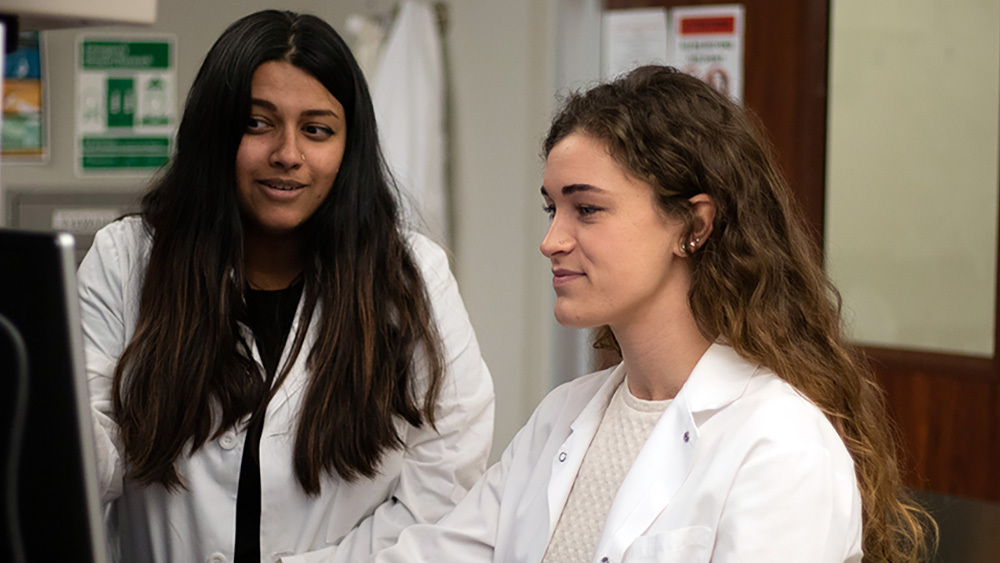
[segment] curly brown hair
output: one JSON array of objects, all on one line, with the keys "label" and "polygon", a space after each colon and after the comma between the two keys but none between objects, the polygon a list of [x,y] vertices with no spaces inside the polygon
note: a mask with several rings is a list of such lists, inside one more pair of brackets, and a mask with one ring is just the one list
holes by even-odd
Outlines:
[{"label": "curly brown hair", "polygon": [[[840,295],[822,270],[819,251],[792,205],[787,185],[779,171],[761,129],[749,113],[699,80],[669,67],[645,66],[613,81],[570,96],[555,118],[544,144],[544,155],[569,134],[582,133],[604,142],[614,160],[632,175],[652,185],[662,210],[687,222],[689,236],[695,225],[689,197],[704,193],[713,199],[716,209],[712,235],[694,255],[689,303],[701,330],[708,339],[722,338],[747,360],[767,366],[814,402],[830,418],[854,460],[863,506],[864,561],[925,561],[936,540],[936,526],[930,515],[913,500],[902,483],[893,427],[887,414],[883,394],[861,352],[848,343],[842,325]],[[598,333],[594,346],[621,353],[613,334],[605,325]]]}]

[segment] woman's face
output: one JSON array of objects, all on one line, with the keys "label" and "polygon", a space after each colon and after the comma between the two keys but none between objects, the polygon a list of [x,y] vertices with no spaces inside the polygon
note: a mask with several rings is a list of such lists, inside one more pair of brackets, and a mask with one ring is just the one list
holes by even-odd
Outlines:
[{"label": "woman's face", "polygon": [[655,202],[652,186],[625,173],[607,152],[604,143],[584,134],[574,133],[561,140],[549,153],[544,174],[542,192],[552,222],[539,249],[552,263],[556,296],[555,316],[561,324],[582,329],[608,324],[613,328],[641,321],[645,318],[662,319],[676,306],[686,304],[688,268],[680,248],[684,225],[682,221],[666,217]]},{"label": "woman's face", "polygon": [[236,175],[239,204],[246,227],[266,235],[289,234],[311,217],[330,191],[343,159],[347,133],[345,111],[340,102],[312,75],[287,62],[271,61],[259,66],[252,77],[251,114],[236,157]]}]

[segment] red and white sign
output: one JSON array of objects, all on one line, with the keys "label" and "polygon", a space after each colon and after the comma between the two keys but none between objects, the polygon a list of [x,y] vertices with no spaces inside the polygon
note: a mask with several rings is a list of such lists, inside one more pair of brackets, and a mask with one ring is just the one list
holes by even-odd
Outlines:
[{"label": "red and white sign", "polygon": [[742,99],[743,85],[744,9],[742,5],[722,5],[717,6],[679,7],[671,10],[672,51],[670,57],[672,65],[685,72],[700,78],[738,102]]}]

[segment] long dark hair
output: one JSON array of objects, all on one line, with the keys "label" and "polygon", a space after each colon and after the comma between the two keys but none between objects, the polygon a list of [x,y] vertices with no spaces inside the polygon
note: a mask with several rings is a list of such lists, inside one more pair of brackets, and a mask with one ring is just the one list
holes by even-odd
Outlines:
[{"label": "long dark hair", "polygon": [[293,461],[297,478],[307,493],[318,493],[324,470],[348,480],[376,475],[383,451],[403,445],[394,423],[398,417],[415,426],[434,423],[434,409],[443,373],[442,348],[423,281],[400,229],[395,189],[379,148],[373,107],[365,80],[347,45],[329,25],[314,16],[269,10],[249,15],[233,23],[212,46],[189,92],[172,162],[144,198],[141,214],[153,240],[143,286],[137,328],[114,372],[114,408],[131,478],[141,483],[183,487],[174,463],[249,416],[259,417],[287,374],[291,359],[268,389],[243,337],[245,278],[243,256],[243,229],[236,196],[235,159],[250,114],[251,82],[255,70],[266,61],[285,61],[311,74],[345,107],[348,131],[343,162],[328,196],[304,226],[304,313],[293,341],[293,360],[302,349],[314,310],[319,315],[315,346],[308,353],[310,376],[298,422]]},{"label": "long dark hair", "polygon": [[[865,561],[922,561],[927,543],[924,536],[935,529],[931,517],[910,498],[901,482],[894,438],[881,391],[865,359],[847,342],[842,329],[839,294],[821,268],[818,252],[791,203],[789,193],[760,128],[744,110],[700,80],[667,67],[642,67],[615,81],[571,96],[554,120],[544,144],[545,156],[563,138],[577,131],[602,141],[618,164],[632,175],[651,184],[663,212],[686,221],[688,232],[681,240],[690,240],[695,222],[689,198],[702,192],[712,197],[716,208],[712,234],[694,255],[689,303],[702,332],[711,340],[720,336],[744,358],[770,368],[812,400],[832,420],[854,461],[863,505]],[[595,345],[621,353],[609,327],[601,327]]]}]

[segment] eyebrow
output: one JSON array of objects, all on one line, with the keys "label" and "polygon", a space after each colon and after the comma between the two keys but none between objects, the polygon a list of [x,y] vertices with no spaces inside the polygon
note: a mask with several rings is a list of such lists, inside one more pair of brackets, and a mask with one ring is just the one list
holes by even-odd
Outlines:
[{"label": "eyebrow", "polygon": [[[607,191],[594,185],[579,183],[577,184],[572,184],[564,186],[561,191],[563,195],[569,195],[580,192],[588,192],[607,193]],[[542,196],[549,197],[548,193],[544,186],[540,189]]]},{"label": "eyebrow", "polygon": [[[310,109],[302,112],[301,116],[308,116],[313,117],[322,116],[339,117],[336,113],[331,110],[325,109]],[[277,112],[278,110],[277,106],[271,102],[263,99],[251,98],[251,106],[259,106],[272,111]]]}]

